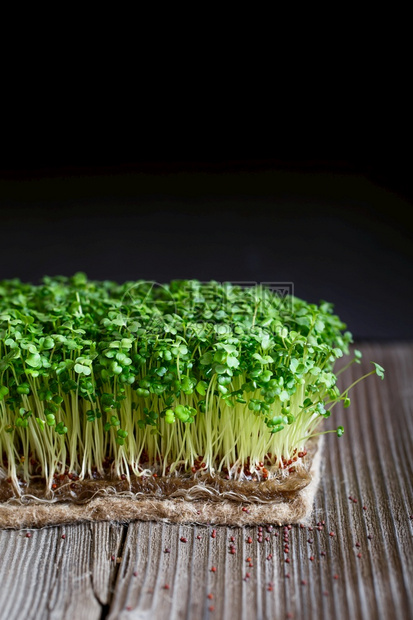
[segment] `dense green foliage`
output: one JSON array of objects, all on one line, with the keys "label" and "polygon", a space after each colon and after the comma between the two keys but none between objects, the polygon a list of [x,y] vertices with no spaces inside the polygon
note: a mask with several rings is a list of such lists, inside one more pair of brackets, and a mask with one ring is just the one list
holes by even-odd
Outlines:
[{"label": "dense green foliage", "polygon": [[[295,297],[282,297],[261,286],[246,288],[213,282],[175,281],[161,287],[145,281],[121,284],[90,281],[80,273],[71,278],[47,277],[37,286],[14,280],[0,282],[0,459],[9,476],[16,481],[18,476],[28,480],[40,463],[41,474],[50,486],[53,475],[68,468],[82,477],[91,474],[93,468],[102,471],[106,459],[112,459],[115,475],[156,471],[162,474],[201,466],[208,472],[224,470],[229,477],[262,476],[262,463],[267,463],[264,478],[296,457],[335,403],[343,399],[345,407],[349,405],[348,389],[340,395],[333,370],[336,359],[348,353],[351,335],[333,311],[331,303],[309,304]],[[383,370],[376,364],[373,372],[382,376]]]}]

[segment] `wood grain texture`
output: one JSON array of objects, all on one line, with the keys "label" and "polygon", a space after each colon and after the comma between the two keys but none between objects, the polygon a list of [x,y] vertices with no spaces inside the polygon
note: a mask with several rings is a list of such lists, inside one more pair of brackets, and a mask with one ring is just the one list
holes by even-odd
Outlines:
[{"label": "wood grain texture", "polygon": [[10,620],[24,618],[28,620],[72,618],[78,620],[99,620],[113,595],[113,587],[119,565],[116,561],[123,538],[123,527],[107,523],[74,525],[27,531],[0,531],[1,562],[0,567],[0,617]]},{"label": "wood grain texture", "polygon": [[[284,529],[275,527],[269,533],[264,526],[262,543],[257,541],[258,528],[215,527],[216,536],[212,537],[213,526],[181,526],[162,523],[138,522],[125,526],[106,523],[44,529],[31,532],[31,538],[26,538],[26,532],[0,531],[0,618],[22,618],[154,620],[199,620],[215,619],[276,620],[290,617],[310,620],[351,619],[407,620],[413,616],[412,569],[413,487],[413,344],[364,344],[361,370],[370,371],[369,359],[376,361],[386,368],[385,381],[373,376],[354,387],[350,409],[335,408],[328,425],[331,429],[343,424],[346,432],[341,439],[328,434],[324,446],[323,474],[315,503],[312,529],[293,526],[288,533],[288,554],[284,548]],[[360,366],[352,366],[340,384],[348,384],[360,375]],[[235,554],[230,553],[230,537],[234,538]],[[325,520],[325,526],[320,532],[315,524]]]}]

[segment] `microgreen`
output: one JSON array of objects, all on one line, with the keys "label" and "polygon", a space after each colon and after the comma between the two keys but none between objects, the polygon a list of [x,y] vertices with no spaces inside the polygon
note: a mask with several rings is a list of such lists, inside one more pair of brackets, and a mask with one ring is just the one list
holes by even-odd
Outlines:
[{"label": "microgreen", "polygon": [[[69,470],[83,478],[102,471],[105,462],[112,461],[115,475],[140,475],[156,471],[164,475],[180,471],[224,472],[228,478],[267,478],[299,458],[309,437],[320,434],[319,427],[338,401],[350,406],[349,390],[371,373],[383,378],[384,371],[379,364],[340,393],[336,385],[337,375],[354,362],[360,363],[361,353],[355,350],[353,359],[335,375],[335,361],[348,353],[352,337],[329,303],[311,304],[292,296],[283,298],[262,287],[177,280],[161,287],[145,281],[123,283],[89,281],[83,273],[71,277],[45,277],[39,286],[23,283],[16,279],[0,282],[0,460],[18,490],[18,479],[29,480],[39,469],[49,488],[54,475]],[[340,426],[334,431],[340,437],[345,430]]]}]

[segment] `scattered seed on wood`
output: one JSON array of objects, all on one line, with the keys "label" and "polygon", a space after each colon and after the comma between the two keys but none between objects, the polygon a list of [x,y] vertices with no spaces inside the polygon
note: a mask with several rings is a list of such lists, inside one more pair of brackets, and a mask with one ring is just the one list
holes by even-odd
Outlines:
[{"label": "scattered seed on wood", "polygon": [[29,532],[27,532],[26,535],[27,538],[31,538],[32,536],[33,535]]},{"label": "scattered seed on wood", "polygon": [[164,587],[164,589],[169,590],[170,588],[169,584],[165,584]]},{"label": "scattered seed on wood", "polygon": [[362,556],[361,552],[360,554],[359,552],[357,555],[358,558],[361,558]]},{"label": "scattered seed on wood", "polygon": [[200,540],[203,538],[199,535],[198,534],[196,538],[199,540]]},{"label": "scattered seed on wood", "polygon": [[338,580],[339,578],[338,574],[334,574],[333,577],[335,580]]},{"label": "scattered seed on wood", "polygon": [[286,558],[285,561],[285,563],[290,563],[290,559],[288,558]]},{"label": "scattered seed on wood", "polygon": [[286,573],[285,576],[285,578],[289,579],[290,578],[290,574],[288,573]]},{"label": "scattered seed on wood", "polygon": [[307,542],[310,544],[314,543],[313,542],[313,539],[310,538],[310,540],[309,538]]},{"label": "scattered seed on wood", "polygon": [[164,551],[164,553],[168,554],[169,553],[172,551],[168,548],[165,548]]},{"label": "scattered seed on wood", "polygon": [[66,537],[66,535],[64,534],[60,537],[63,539],[67,538]]},{"label": "scattered seed on wood", "polygon": [[181,542],[185,543],[187,542],[187,538],[183,537],[181,537],[180,540]]},{"label": "scattered seed on wood", "polygon": [[136,571],[134,571],[133,574],[134,577],[137,577],[138,576],[138,572]]},{"label": "scattered seed on wood", "polygon": [[361,546],[359,542],[356,542],[355,545],[356,547],[360,547]]},{"label": "scattered seed on wood", "polygon": [[212,598],[213,600],[213,594],[211,593],[210,592],[207,596],[207,598],[211,600]]},{"label": "scattered seed on wood", "polygon": [[212,566],[210,570],[210,571],[215,573],[216,571],[216,567],[214,566]]},{"label": "scattered seed on wood", "polygon": [[368,536],[367,534],[367,537],[370,541],[373,537],[373,536],[369,534]]},{"label": "scattered seed on wood", "polygon": [[215,610],[214,606],[209,606],[208,609],[211,613],[212,612]]},{"label": "scattered seed on wood", "polygon": [[211,532],[211,537],[214,538],[216,538],[216,529],[213,529],[212,534]]},{"label": "scattered seed on wood", "polygon": [[248,537],[246,542],[250,544],[253,542],[251,537]]},{"label": "scattered seed on wood", "polygon": [[310,556],[309,560],[310,558],[310,561],[314,561],[314,556]]},{"label": "scattered seed on wood", "polygon": [[329,533],[330,537],[334,537],[335,535],[335,533],[333,532],[331,532]]},{"label": "scattered seed on wood", "polygon": [[307,581],[305,580],[301,580],[301,585],[307,585]]}]

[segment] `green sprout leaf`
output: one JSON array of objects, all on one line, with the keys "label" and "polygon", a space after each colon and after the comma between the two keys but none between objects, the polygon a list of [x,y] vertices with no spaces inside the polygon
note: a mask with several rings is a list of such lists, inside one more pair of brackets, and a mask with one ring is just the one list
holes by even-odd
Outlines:
[{"label": "green sprout leaf", "polygon": [[65,435],[68,431],[67,427],[62,423],[64,422],[60,422],[56,425],[55,430],[59,435]]},{"label": "green sprout leaf", "polygon": [[41,357],[39,353],[32,353],[26,358],[26,362],[30,367],[34,368],[37,368],[41,366]]},{"label": "green sprout leaf", "polygon": [[90,367],[77,363],[76,365],[75,363],[74,369],[76,373],[85,375],[89,375],[91,374],[91,370]]},{"label": "green sprout leaf", "polygon": [[382,379],[384,379],[384,372],[385,372],[384,368],[377,363],[374,362],[370,362],[375,366],[375,371],[378,376]]},{"label": "green sprout leaf", "polygon": [[41,430],[42,431],[43,431],[45,427],[45,421],[37,417],[36,420],[36,421],[38,425]]}]

